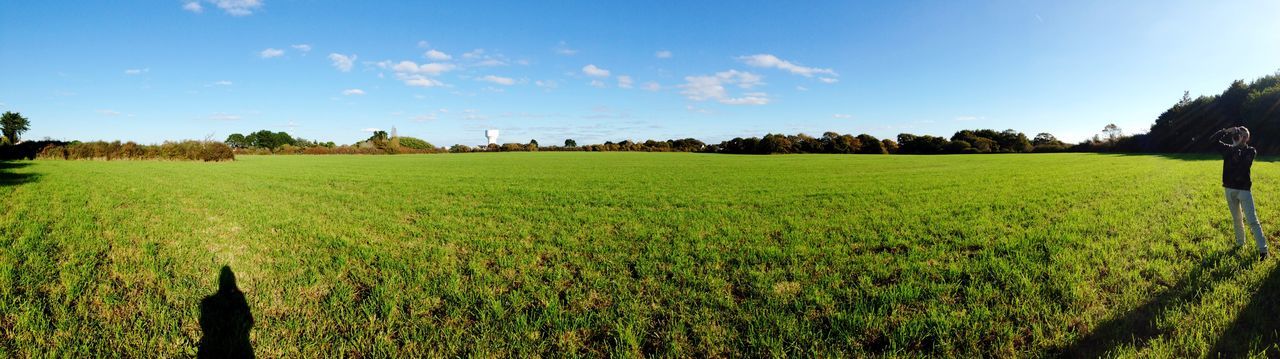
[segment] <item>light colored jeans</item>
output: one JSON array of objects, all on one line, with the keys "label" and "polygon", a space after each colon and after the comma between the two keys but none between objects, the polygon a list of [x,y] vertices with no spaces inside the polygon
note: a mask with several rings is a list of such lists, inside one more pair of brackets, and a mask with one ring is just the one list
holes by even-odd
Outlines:
[{"label": "light colored jeans", "polygon": [[[1251,229],[1260,253],[1267,253],[1267,243],[1256,215],[1253,198],[1250,191],[1228,188],[1224,188],[1228,206],[1230,211],[1235,229],[1236,241],[1238,246],[1243,246],[1245,242],[1245,232],[1244,225],[1246,220]],[[1241,212],[1243,212],[1243,222]]]}]

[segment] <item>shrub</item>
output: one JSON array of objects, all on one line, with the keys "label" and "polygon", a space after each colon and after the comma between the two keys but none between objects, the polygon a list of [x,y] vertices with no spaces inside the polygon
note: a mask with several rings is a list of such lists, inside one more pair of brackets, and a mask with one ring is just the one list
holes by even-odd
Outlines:
[{"label": "shrub", "polygon": [[400,147],[416,150],[433,150],[435,147],[430,143],[424,140],[413,137],[401,136],[403,137],[398,137]]},{"label": "shrub", "polygon": [[127,160],[154,159],[208,161],[234,160],[234,154],[230,146],[220,142],[187,140],[176,142],[168,142],[158,145],[140,145],[133,142],[129,142],[122,144],[118,141],[108,143],[103,141],[79,143],[51,143],[43,147],[34,157],[42,159],[62,159],[71,160],[82,159]]}]

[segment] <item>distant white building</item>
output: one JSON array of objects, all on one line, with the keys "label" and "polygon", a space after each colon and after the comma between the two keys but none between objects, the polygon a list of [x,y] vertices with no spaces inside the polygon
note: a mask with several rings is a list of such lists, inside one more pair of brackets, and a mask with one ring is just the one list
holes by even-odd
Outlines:
[{"label": "distant white building", "polygon": [[488,144],[492,145],[497,144],[499,133],[498,129],[490,129],[485,131],[485,135],[488,141]]}]

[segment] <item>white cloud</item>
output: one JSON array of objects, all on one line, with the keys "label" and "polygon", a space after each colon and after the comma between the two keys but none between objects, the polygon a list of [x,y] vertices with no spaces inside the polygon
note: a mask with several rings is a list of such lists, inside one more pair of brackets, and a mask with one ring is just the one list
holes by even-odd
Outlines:
[{"label": "white cloud", "polygon": [[588,76],[597,77],[606,77],[610,76],[610,71],[598,67],[592,64],[588,64],[582,68],[582,72]]},{"label": "white cloud", "polygon": [[667,59],[672,58],[673,55],[671,51],[667,50],[660,50],[655,53],[655,57],[661,59]]},{"label": "white cloud", "polygon": [[426,48],[430,46],[429,42],[428,42],[424,40],[419,40],[421,41],[417,42],[417,46],[421,48]]},{"label": "white cloud", "polygon": [[349,96],[354,95],[365,95],[364,91],[360,89],[347,89],[341,92],[343,93],[341,94]]},{"label": "white cloud", "polygon": [[343,72],[349,72],[353,66],[354,62],[358,57],[354,54],[349,56],[341,54],[335,53],[331,53],[328,57],[332,62],[332,66],[333,66]]},{"label": "white cloud", "polygon": [[452,59],[452,57],[446,53],[433,49],[428,51],[423,55],[428,59],[438,61],[444,61]]},{"label": "white cloud", "polygon": [[149,68],[143,68],[141,69],[127,69],[123,72],[127,75],[138,75],[149,72]]},{"label": "white cloud", "polygon": [[202,13],[203,7],[199,2],[195,1],[191,1],[183,4],[183,10],[195,13]]},{"label": "white cloud", "polygon": [[[456,65],[445,63],[426,63],[420,65],[412,61],[405,60],[390,66],[390,69],[398,73],[411,74],[423,74],[435,76],[455,69]],[[380,64],[380,66],[385,66],[384,64]]]},{"label": "white cloud", "polygon": [[643,89],[650,91],[658,91],[661,89],[661,85],[655,82],[647,82],[643,87]]},{"label": "white cloud", "polygon": [[607,85],[603,82],[599,80],[593,80],[590,82],[590,86],[598,88],[605,88]]},{"label": "white cloud", "polygon": [[809,91],[809,88],[802,86],[797,86],[795,87],[797,91]]},{"label": "white cloud", "polygon": [[117,111],[106,109],[101,109],[96,111],[99,114],[105,116],[112,116],[112,117],[121,115],[121,113]]},{"label": "white cloud", "polygon": [[568,47],[567,42],[561,41],[554,49],[555,53],[565,56],[571,56],[577,54],[579,51]]},{"label": "white cloud", "polygon": [[750,73],[734,70],[730,70],[711,75],[685,76],[686,83],[679,86],[684,89],[681,93],[691,100],[699,101],[714,100],[724,104],[739,105],[761,105],[766,104],[770,101],[767,94],[760,92],[746,93],[739,97],[730,96],[725,85],[735,85],[741,88],[748,89],[763,84],[761,76]]},{"label": "white cloud", "polygon": [[[375,64],[380,68],[393,71],[397,79],[409,86],[422,87],[441,87],[448,85],[432,77],[457,69],[457,65],[449,63],[434,62],[430,63],[419,64],[413,61],[405,60],[394,63],[391,61],[381,61]],[[484,53],[482,49],[478,49],[464,54],[463,57],[468,57],[468,55],[480,56]]]},{"label": "white cloud", "polygon": [[409,75],[397,73],[397,77],[409,86],[422,87],[438,87],[445,86],[445,84],[437,80],[421,75],[413,74]]},{"label": "white cloud", "polygon": [[262,7],[263,3],[261,0],[211,0],[211,2],[228,14],[234,16],[244,16],[251,15],[256,10]]},{"label": "white cloud", "polygon": [[824,77],[820,77],[819,80],[824,83],[831,84],[836,83],[840,80],[834,78]]},{"label": "white cloud", "polygon": [[381,129],[377,128],[365,128],[360,131],[365,132],[374,132],[381,131]]},{"label": "white cloud", "polygon": [[633,81],[631,77],[626,75],[617,76],[618,87],[621,88],[628,88],[628,89],[633,87]]},{"label": "white cloud", "polygon": [[838,114],[833,114],[832,117],[838,119],[851,119],[852,117],[852,115],[848,114],[842,114],[836,113]]},{"label": "white cloud", "polygon": [[775,68],[790,72],[790,73],[807,77],[811,77],[816,74],[824,74],[832,76],[839,76],[833,70],[829,69],[807,67],[783,60],[771,54],[755,54],[757,55],[743,56],[737,58],[750,66],[768,68]]},{"label": "white cloud", "polygon": [[220,86],[229,86],[233,84],[233,82],[232,81],[224,80],[220,80],[209,84],[205,86],[207,87]]},{"label": "white cloud", "polygon": [[307,44],[294,44],[296,45],[291,45],[291,47],[302,52],[308,52],[312,50],[312,49],[311,45]]},{"label": "white cloud", "polygon": [[265,59],[266,58],[272,58],[281,56],[285,53],[284,50],[272,48],[268,48],[260,51],[260,57]]},{"label": "white cloud", "polygon": [[487,75],[477,79],[477,80],[508,86],[513,85],[517,82],[514,79],[510,78],[491,75]]},{"label": "white cloud", "polygon": [[481,48],[480,48],[467,52],[462,55],[463,58],[470,59],[479,58],[483,56],[485,52],[485,50]]},{"label": "white cloud", "polygon": [[215,113],[209,117],[210,120],[221,121],[233,121],[240,120],[242,116],[223,113]]}]

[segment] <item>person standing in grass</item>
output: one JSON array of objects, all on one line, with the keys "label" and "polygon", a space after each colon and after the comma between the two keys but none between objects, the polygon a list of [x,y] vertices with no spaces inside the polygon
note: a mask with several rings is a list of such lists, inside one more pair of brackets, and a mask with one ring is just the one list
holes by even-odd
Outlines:
[{"label": "person standing in grass", "polygon": [[1242,126],[1221,129],[1210,137],[1216,148],[1223,156],[1223,165],[1222,180],[1226,198],[1235,229],[1236,241],[1236,248],[1242,247],[1245,242],[1245,234],[1243,218],[1250,226],[1259,251],[1260,260],[1266,260],[1269,254],[1267,243],[1256,214],[1253,198],[1251,194],[1251,182],[1250,169],[1257,151],[1248,144],[1250,133],[1248,129]]}]

